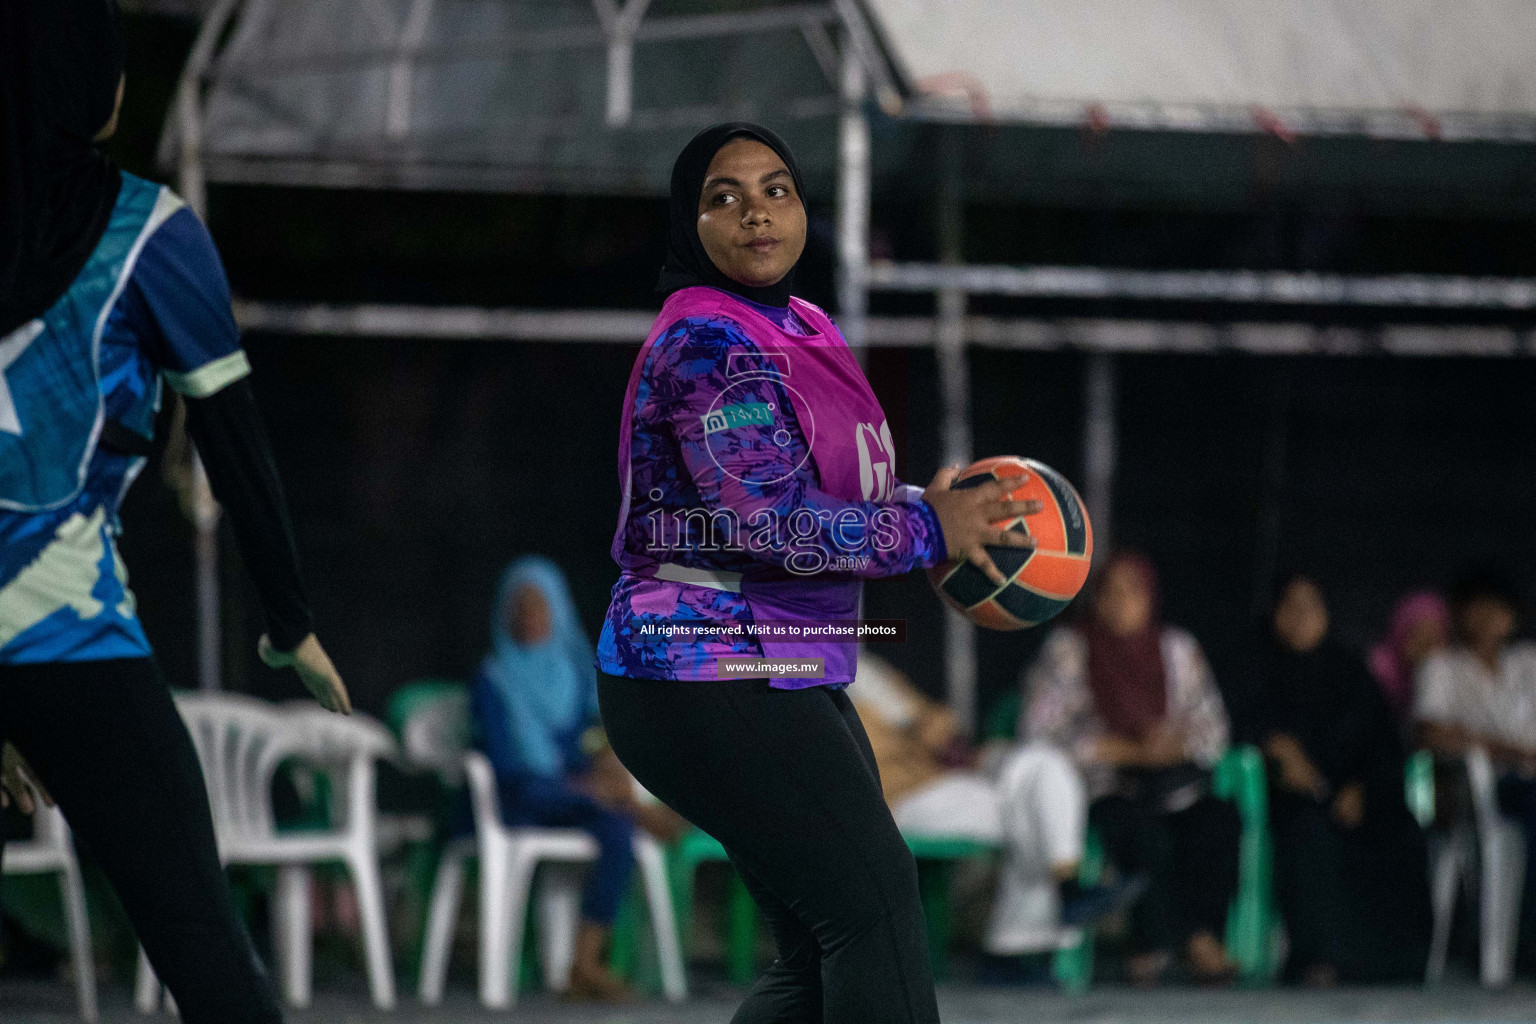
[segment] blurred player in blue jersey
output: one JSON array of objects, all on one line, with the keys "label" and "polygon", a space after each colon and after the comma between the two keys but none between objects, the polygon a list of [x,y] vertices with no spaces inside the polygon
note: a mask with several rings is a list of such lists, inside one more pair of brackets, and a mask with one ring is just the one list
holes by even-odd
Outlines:
[{"label": "blurred player in blue jersey", "polygon": [[195,751],[146,640],[116,545],[120,501],[147,460],[163,381],[186,398],[188,426],[259,591],[268,626],[259,648],[269,666],[292,666],[322,706],[349,713],[347,690],[314,635],[281,489],[248,379],[223,268],[203,223],[170,190],[118,170],[93,145],[113,132],[122,95],[122,42],[115,0],[0,0],[0,532],[0,719],[6,796],[29,810],[28,773],[58,800],[79,842],[101,866],[124,906],[151,961],[189,1024],[282,1020],[269,983],[235,911],[217,854],[209,804]]}]

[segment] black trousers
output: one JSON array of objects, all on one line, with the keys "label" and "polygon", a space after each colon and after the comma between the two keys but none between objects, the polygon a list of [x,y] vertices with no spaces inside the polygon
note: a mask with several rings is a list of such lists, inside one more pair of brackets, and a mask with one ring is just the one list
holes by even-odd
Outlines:
[{"label": "black trousers", "polygon": [[1287,974],[1297,981],[1313,966],[1334,967],[1341,981],[1359,983],[1407,982],[1423,978],[1432,924],[1424,834],[1404,806],[1390,809],[1398,813],[1369,814],[1363,827],[1346,830],[1334,822],[1328,806],[1272,786],[1269,809],[1275,846],[1276,892],[1291,943]]},{"label": "black trousers", "polygon": [[681,681],[633,679],[599,674],[598,687],[602,715],[613,749],[632,774],[651,792],[722,844],[773,929],[779,956],[755,984],[733,1018],[733,1024],[935,1024],[939,1020],[930,968],[915,863],[884,801],[869,741],[846,693],[821,687],[777,691],[764,679]]},{"label": "black trousers", "polygon": [[1125,873],[1146,873],[1150,884],[1131,914],[1131,938],[1138,951],[1178,951],[1196,932],[1207,932],[1222,940],[1229,906],[1238,886],[1241,819],[1233,804],[1207,796],[1176,813],[1159,813],[1141,803],[1117,794],[1098,799],[1090,806],[1089,822],[1100,832],[1109,858]]},{"label": "black trousers", "polygon": [[154,660],[148,658],[0,666],[0,736],[17,746],[55,798],[71,826],[77,846],[99,864],[119,898],[157,974],[174,996],[186,1024],[282,1021],[282,1015],[266,973],[237,914],[217,852],[208,797],[193,743]]}]

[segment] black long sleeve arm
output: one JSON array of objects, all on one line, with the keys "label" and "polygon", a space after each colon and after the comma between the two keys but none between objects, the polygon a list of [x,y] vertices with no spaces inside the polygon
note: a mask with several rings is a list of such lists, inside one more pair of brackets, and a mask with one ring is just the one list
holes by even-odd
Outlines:
[{"label": "black long sleeve arm", "polygon": [[203,461],[214,496],[228,510],[238,546],[256,585],[268,625],[268,635],[274,647],[284,652],[294,649],[313,629],[312,617],[300,574],[293,530],[264,425],[248,378],[242,378],[204,398],[187,398],[187,429]]}]

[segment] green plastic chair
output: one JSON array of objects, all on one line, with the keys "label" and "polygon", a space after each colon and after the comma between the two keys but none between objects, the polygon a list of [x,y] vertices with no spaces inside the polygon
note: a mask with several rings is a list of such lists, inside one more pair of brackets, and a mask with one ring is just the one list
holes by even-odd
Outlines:
[{"label": "green plastic chair", "polygon": [[1278,972],[1279,962],[1276,930],[1278,922],[1273,893],[1273,845],[1269,821],[1266,770],[1262,754],[1256,746],[1244,744],[1231,748],[1216,767],[1212,784],[1215,795],[1235,803],[1242,821],[1239,887],[1229,911],[1226,940],[1229,955],[1238,963],[1240,979],[1253,984],[1272,981]]},{"label": "green plastic chair", "polygon": [[991,857],[1000,850],[999,846],[961,837],[906,836],[906,842],[917,863],[920,896],[925,918],[931,974],[938,981],[946,980],[949,974],[949,946],[953,924],[952,901],[954,874],[960,862],[970,859]]},{"label": "green plastic chair", "polygon": [[[1081,939],[1075,945],[1057,950],[1053,958],[1052,969],[1053,976],[1064,991],[1075,994],[1085,992],[1091,983],[1095,945],[1094,928],[1083,928]],[[1089,886],[1097,884],[1101,879],[1104,863],[1104,853],[1101,840],[1096,831],[1090,830],[1085,839],[1084,854],[1079,871],[1079,882]]]},{"label": "green plastic chair", "polygon": [[981,734],[983,740],[1001,740],[1011,742],[1017,738],[1017,725],[1022,706],[1022,694],[1020,689],[1016,688],[1007,691],[991,705],[983,720]]},{"label": "green plastic chair", "polygon": [[[642,964],[640,943],[646,934],[645,919],[648,909],[642,885],[637,878],[625,896],[616,919],[610,961],[610,968],[648,994],[664,993],[664,986],[659,963],[654,957]],[[708,861],[727,861],[726,855],[719,842],[694,828],[665,850],[673,913],[677,924],[679,941],[686,959],[687,925],[691,922],[695,873],[699,864]],[[728,880],[726,921],[727,973],[734,982],[745,985],[753,979],[756,932],[756,908],[743,882],[733,869]]]},{"label": "green plastic chair", "polygon": [[454,709],[452,716],[455,720],[443,723],[439,731],[445,733],[443,739],[462,751],[470,742],[468,719],[461,710],[467,707],[467,685],[459,680],[431,678],[411,681],[392,693],[386,705],[385,721],[414,762],[432,764],[443,763],[456,752],[446,749],[437,757],[426,751],[410,751],[412,724],[429,716],[442,715],[446,709]]},{"label": "green plastic chair", "polygon": [[1408,808],[1422,828],[1430,828],[1434,823],[1436,815],[1435,768],[1433,753],[1428,750],[1418,750],[1408,757],[1405,766],[1405,797]]},{"label": "green plastic chair", "polygon": [[[694,883],[698,866],[705,862],[728,862],[728,855],[716,839],[697,829],[692,829],[668,849],[669,877],[679,936],[685,947],[692,919]],[[726,912],[726,965],[728,977],[738,985],[748,985],[754,977],[758,910],[740,876],[732,868],[728,882]]]}]

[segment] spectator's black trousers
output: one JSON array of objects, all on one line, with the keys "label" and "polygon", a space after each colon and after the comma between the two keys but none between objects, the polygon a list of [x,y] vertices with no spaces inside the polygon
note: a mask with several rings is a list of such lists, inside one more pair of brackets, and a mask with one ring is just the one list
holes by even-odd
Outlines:
[{"label": "spectator's black trousers", "polygon": [[1089,823],[1098,829],[1109,857],[1123,872],[1147,874],[1150,884],[1130,915],[1133,942],[1139,951],[1179,951],[1196,932],[1208,932],[1221,941],[1224,937],[1228,907],[1238,887],[1241,820],[1233,804],[1206,795],[1184,810],[1164,814],[1121,795],[1098,798],[1090,807]]},{"label": "spectator's black trousers", "polygon": [[1375,984],[1421,980],[1429,951],[1432,923],[1424,833],[1398,797],[1394,806],[1374,807],[1387,802],[1368,790],[1366,798],[1367,817],[1362,828],[1344,829],[1333,819],[1330,807],[1273,786],[1270,791],[1270,812],[1275,848],[1276,894],[1286,921],[1290,949],[1286,974],[1298,981],[1314,966],[1331,966],[1343,982]]},{"label": "spectator's black trousers", "polygon": [[872,750],[847,694],[820,686],[799,690],[774,690],[765,679],[686,681],[635,679],[598,674],[602,717],[615,753],[644,787],[721,843],[772,927],[779,955],[734,1016],[735,1024],[937,1024],[938,1016],[914,861],[884,801]]},{"label": "spectator's black trousers", "polygon": [[153,658],[0,666],[0,736],[16,745],[57,801],[72,828],[77,846],[100,866],[118,896],[156,972],[174,996],[186,1024],[234,1024],[283,1020],[269,980],[239,919],[217,853],[206,787],[191,739]]}]

